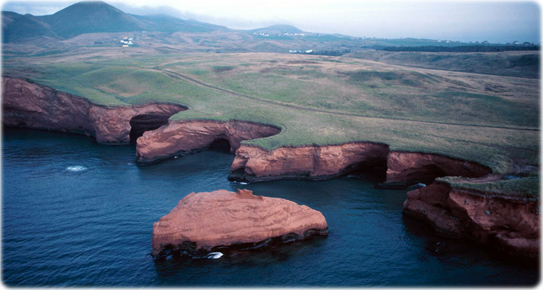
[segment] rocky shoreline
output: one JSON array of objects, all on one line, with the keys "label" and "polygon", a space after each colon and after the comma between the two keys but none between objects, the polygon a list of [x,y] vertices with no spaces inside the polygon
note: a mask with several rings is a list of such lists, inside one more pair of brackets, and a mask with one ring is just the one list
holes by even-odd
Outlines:
[{"label": "rocky shoreline", "polygon": [[235,152],[236,156],[231,167],[229,180],[253,182],[286,179],[325,180],[361,170],[385,166],[388,152],[388,146],[383,144],[364,142],[353,142],[344,144],[320,146],[315,145],[294,147],[290,146],[282,147],[272,150],[267,150],[259,147],[243,145]]},{"label": "rocky shoreline", "polygon": [[431,183],[438,177],[449,176],[480,177],[492,173],[490,168],[479,164],[436,154],[394,151],[390,151],[388,145],[368,142],[353,142],[338,145],[306,146],[290,146],[269,150],[254,146],[243,145],[235,152],[236,156],[231,167],[230,180],[256,182],[289,178],[313,180],[324,180],[355,172],[373,170],[385,170],[383,188],[388,186],[403,189],[418,183]]},{"label": "rocky shoreline", "polygon": [[77,133],[95,137],[98,142],[108,144],[127,144],[130,140],[131,124],[144,123],[146,130],[137,140],[137,161],[141,164],[155,163],[173,156],[187,154],[208,148],[218,141],[227,142],[230,151],[236,155],[230,170],[230,180],[254,182],[289,178],[296,179],[323,180],[362,170],[383,170],[384,186],[405,188],[410,185],[421,182],[430,185],[408,192],[404,208],[404,213],[430,223],[438,233],[451,237],[472,239],[484,244],[494,245],[508,253],[529,258],[539,257],[539,199],[504,197],[490,193],[456,188],[434,179],[444,176],[483,177],[493,173],[490,168],[476,163],[435,154],[393,151],[385,144],[362,142],[320,146],[281,147],[271,150],[242,144],[243,140],[269,137],[280,133],[280,127],[236,120],[226,121],[196,120],[190,121],[171,121],[166,124],[159,123],[152,125],[154,116],[162,122],[170,116],[187,108],[179,105],[169,104],[152,104],[135,106],[111,107],[92,104],[88,100],[23,80],[3,77],[3,124],[7,126],[52,130]]},{"label": "rocky shoreline", "polygon": [[[52,88],[16,78],[2,77],[2,104],[3,108],[2,121],[4,126],[38,129],[66,132],[86,135],[95,137],[98,143],[117,145],[130,143],[131,131],[134,124],[143,116],[148,117],[143,126],[147,128],[157,128],[165,124],[168,118],[174,114],[188,109],[182,105],[163,103],[151,103],[143,105],[121,106],[107,106],[95,104],[84,98],[67,93],[58,91]],[[159,121],[153,125],[152,119]]]},{"label": "rocky shoreline", "polygon": [[447,183],[436,181],[430,185],[408,192],[406,200],[403,205],[404,214],[418,219],[431,225],[437,234],[445,237],[461,239],[469,239],[489,246],[502,253],[506,253],[520,258],[537,259],[540,251],[540,231],[539,200],[535,198],[493,195],[485,192],[452,187]]},{"label": "rocky shoreline", "polygon": [[279,133],[280,129],[274,126],[259,124],[252,122],[231,120],[226,122],[221,121],[201,120],[195,120],[191,121],[172,121],[168,125],[152,131],[145,132],[142,137],[137,139],[136,156],[138,164],[144,164],[155,163],[173,156],[184,155],[206,149],[212,146],[214,142],[223,141],[228,144],[228,149],[231,153],[236,152],[241,145],[240,141],[267,137],[275,135]]}]

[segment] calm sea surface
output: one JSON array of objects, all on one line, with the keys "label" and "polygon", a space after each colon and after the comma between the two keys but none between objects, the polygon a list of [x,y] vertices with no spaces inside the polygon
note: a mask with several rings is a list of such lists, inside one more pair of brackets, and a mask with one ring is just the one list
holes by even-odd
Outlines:
[{"label": "calm sea surface", "polygon": [[[128,146],[100,146],[88,137],[57,133],[4,129],[3,141],[2,242],[2,279],[9,286],[401,286],[512,285],[535,285],[539,279],[539,271],[522,263],[500,259],[476,245],[438,238],[425,226],[402,216],[402,205],[406,191],[376,190],[367,180],[348,177],[322,182],[283,181],[243,185],[226,180],[234,156],[212,150],[150,166],[140,167],[135,164],[135,148]],[[168,259],[154,261],[150,255],[153,223],[177,205],[178,201],[191,192],[211,191],[219,189],[234,190],[247,187],[259,195],[285,198],[321,211],[327,219],[330,231],[329,237],[291,244],[235,258],[207,259]]]}]

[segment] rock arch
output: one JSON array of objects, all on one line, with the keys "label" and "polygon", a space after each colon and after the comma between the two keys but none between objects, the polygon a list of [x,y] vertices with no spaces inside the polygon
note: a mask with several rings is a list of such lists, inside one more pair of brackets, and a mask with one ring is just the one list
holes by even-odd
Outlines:
[{"label": "rock arch", "polygon": [[161,113],[152,113],[140,114],[135,116],[131,118],[129,122],[130,126],[130,133],[129,133],[131,145],[136,145],[136,140],[143,135],[144,132],[157,129],[163,125],[167,124],[172,112],[165,112]]}]

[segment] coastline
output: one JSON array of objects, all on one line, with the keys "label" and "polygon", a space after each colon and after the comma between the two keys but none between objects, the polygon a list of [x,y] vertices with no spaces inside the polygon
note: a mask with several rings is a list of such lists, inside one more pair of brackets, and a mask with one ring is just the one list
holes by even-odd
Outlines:
[{"label": "coastline", "polygon": [[[389,151],[389,145],[365,142],[353,142],[336,145],[285,147],[270,150],[244,145],[241,141],[278,135],[281,129],[272,126],[234,120],[227,122],[197,120],[192,122],[169,122],[145,133],[137,141],[137,156],[139,163],[152,163],[180,154],[187,154],[208,148],[217,139],[227,139],[231,152],[236,154],[230,173],[232,179],[252,182],[282,179],[297,179],[320,180],[332,178],[358,170],[386,166],[386,183],[402,183],[407,186],[421,182],[429,183],[427,187],[408,192],[404,208],[404,214],[416,216],[432,224],[438,233],[459,237],[467,237],[484,244],[497,243],[511,254],[520,254],[529,258],[539,257],[539,213],[531,209],[540,201],[519,198],[505,199],[488,191],[475,215],[455,200],[461,197],[472,201],[479,197],[471,191],[461,190],[434,179],[446,176],[483,177],[492,173],[492,169],[477,163],[436,154],[413,152]],[[23,80],[3,77],[4,112],[2,123],[7,126],[31,128],[76,133],[95,137],[100,144],[126,144],[130,142],[131,121],[134,117],[142,115],[170,116],[188,108],[178,105],[157,103],[142,105],[112,107],[96,105],[85,99]],[[486,213],[485,206],[514,208],[520,204],[524,209],[521,215],[526,213],[530,231],[512,226],[517,213],[509,211],[492,210],[507,226],[490,222],[473,231],[475,221],[481,212]],[[445,216],[437,214],[439,210],[447,212]],[[447,225],[438,225],[443,219]],[[463,230],[446,230],[452,227]]]}]

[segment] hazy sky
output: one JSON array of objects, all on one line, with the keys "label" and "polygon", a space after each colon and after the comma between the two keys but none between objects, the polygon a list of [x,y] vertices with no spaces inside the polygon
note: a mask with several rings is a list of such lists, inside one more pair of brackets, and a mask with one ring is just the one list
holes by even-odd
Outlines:
[{"label": "hazy sky", "polygon": [[[192,18],[200,21],[223,25],[231,28],[250,29],[275,24],[291,24],[305,31],[329,33],[338,33],[357,36],[392,38],[402,38],[406,37],[470,41],[511,42],[517,40],[540,43],[540,8],[538,2],[504,1],[375,1],[353,0],[292,0],[288,1],[230,0],[133,0],[126,2],[112,1],[107,2],[126,12],[136,14],[148,14],[165,13],[186,19]],[[51,14],[77,1],[64,1],[51,2],[37,1],[15,2],[4,2],[3,10],[40,15]]]}]

